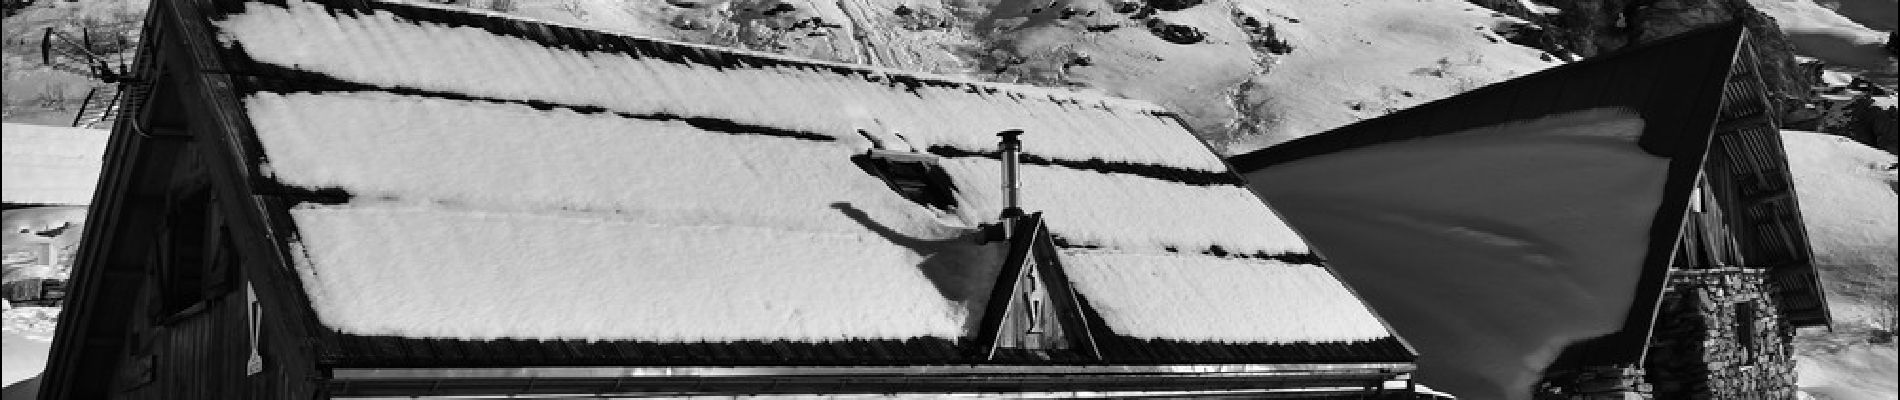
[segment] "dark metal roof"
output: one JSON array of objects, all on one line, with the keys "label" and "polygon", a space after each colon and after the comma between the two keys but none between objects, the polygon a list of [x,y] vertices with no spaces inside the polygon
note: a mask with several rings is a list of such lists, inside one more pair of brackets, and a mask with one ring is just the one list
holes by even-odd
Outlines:
[{"label": "dark metal roof", "polygon": [[[1626,362],[1642,358],[1689,196],[1706,156],[1722,151],[1749,170],[1768,171],[1760,180],[1765,192],[1792,193],[1786,162],[1772,118],[1773,109],[1763,96],[1744,28],[1738,24],[1724,24],[1551,69],[1231,158],[1236,171],[1244,174],[1303,159],[1401,140],[1447,134],[1486,126],[1596,108],[1619,107],[1638,112],[1646,122],[1638,144],[1648,153],[1671,159],[1664,197],[1665,201],[1653,220],[1644,270],[1634,302],[1621,331],[1570,347],[1558,363]],[[1741,233],[1758,252],[1776,252],[1774,270],[1782,289],[1779,297],[1791,321],[1799,325],[1826,324],[1825,303],[1807,256],[1808,246],[1790,195],[1785,202],[1768,202],[1749,207],[1747,213],[1764,227],[1754,232]]]}]

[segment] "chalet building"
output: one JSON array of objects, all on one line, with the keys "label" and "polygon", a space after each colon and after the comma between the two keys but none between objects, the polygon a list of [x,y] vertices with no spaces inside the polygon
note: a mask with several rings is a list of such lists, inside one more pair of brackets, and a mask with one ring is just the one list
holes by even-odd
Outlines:
[{"label": "chalet building", "polygon": [[424,4],[351,0],[185,0],[153,2],[120,119],[114,125],[88,236],[81,246],[41,395],[45,399],[156,398],[542,397],[863,394],[919,395],[1411,398],[1414,353],[1340,281],[1303,241],[1173,115],[1149,103],[1052,90],[973,82],[621,35]]},{"label": "chalet building", "polygon": [[[1445,380],[1539,387],[1540,398],[1651,398],[1783,399],[1796,397],[1791,342],[1794,327],[1826,326],[1830,319],[1811,258],[1771,103],[1765,99],[1747,34],[1740,26],[1723,26],[1552,69],[1231,159],[1236,168],[1323,252],[1346,280],[1419,349],[1421,372],[1489,358],[1466,345],[1482,344],[1551,364],[1547,370],[1465,372]],[[1444,321],[1510,326],[1514,323],[1545,328],[1464,332]],[[1421,285],[1460,295],[1453,302],[1416,289]],[[1458,393],[1457,389],[1426,377],[1426,384]],[[1273,187],[1303,187],[1301,191],[1273,191]],[[1519,309],[1497,304],[1533,304]]]}]

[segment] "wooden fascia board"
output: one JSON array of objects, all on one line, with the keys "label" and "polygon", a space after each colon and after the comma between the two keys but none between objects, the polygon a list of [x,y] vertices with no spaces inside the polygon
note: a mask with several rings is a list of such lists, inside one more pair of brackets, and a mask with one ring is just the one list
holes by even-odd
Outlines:
[{"label": "wooden fascia board", "polygon": [[[1048,365],[1002,365],[816,366],[623,367],[432,368],[337,368],[330,384],[333,393],[354,396],[468,395],[562,395],[587,397],[656,391],[699,395],[893,393],[994,393],[1105,391],[1159,391],[1176,392],[1243,388],[1288,391],[1293,398],[1308,398],[1329,388],[1362,395],[1380,390],[1380,385],[1416,370],[1411,363],[1310,363],[1300,364]],[[1248,397],[1279,397],[1264,390]]]},{"label": "wooden fascia board", "polygon": [[286,334],[273,336],[302,341],[295,344],[306,360],[316,360],[321,343],[316,340],[327,332],[316,316],[299,278],[288,241],[292,233],[279,228],[291,226],[288,221],[277,221],[265,198],[256,194],[254,165],[262,159],[262,152],[233,81],[229,78],[216,37],[209,23],[218,6],[209,0],[180,0],[168,9],[178,28],[178,40],[166,41],[168,45],[179,46],[183,57],[176,61],[182,90],[195,101],[188,102],[194,123],[192,130],[206,149],[206,169],[234,232],[249,232],[253,234],[233,234],[232,239],[244,260],[241,272],[253,286],[266,312],[265,326]]}]

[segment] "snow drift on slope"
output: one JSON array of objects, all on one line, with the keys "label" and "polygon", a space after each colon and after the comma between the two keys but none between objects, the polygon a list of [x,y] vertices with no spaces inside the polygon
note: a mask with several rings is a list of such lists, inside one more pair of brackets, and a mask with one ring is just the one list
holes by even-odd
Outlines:
[{"label": "snow drift on slope", "polygon": [[[1890,79],[1895,72],[1895,59],[1882,47],[1888,37],[1887,33],[1863,25],[1811,0],[1750,0],[1751,4],[1761,11],[1773,17],[1776,23],[1787,35],[1789,40],[1796,48],[1797,53],[1822,59],[1832,65],[1841,66],[1883,74]],[[1865,2],[1875,2],[1888,0],[1858,0]]]},{"label": "snow drift on slope", "polygon": [[1900,225],[1900,213],[1894,187],[1896,156],[1844,138],[1812,132],[1784,131],[1783,139],[1793,172],[1799,203],[1811,242],[1816,266],[1821,272],[1829,293],[1831,313],[1838,322],[1866,324],[1876,314],[1868,308],[1882,296],[1894,293],[1896,276],[1900,276],[1896,251],[1900,246],[1900,235],[1894,228]]},{"label": "snow drift on slope", "polygon": [[9,386],[40,374],[46,362],[59,309],[48,307],[17,307],[6,309],[0,319],[0,356],[4,362],[0,364],[0,385]]},{"label": "snow drift on slope", "polygon": [[1881,324],[1880,318],[1891,318],[1893,296],[1900,287],[1900,267],[1895,266],[1899,251],[1900,201],[1896,196],[1896,156],[1841,137],[1810,132],[1784,131],[1782,136],[1818,270],[1827,291],[1830,311],[1835,320],[1833,331],[1803,331],[1797,341],[1798,382],[1802,391],[1821,399],[1857,400],[1862,399],[1894,399],[1900,388],[1894,343],[1868,344],[1869,330]]},{"label": "snow drift on slope", "polygon": [[65,279],[83,232],[86,214],[86,207],[33,207],[0,211],[0,249],[4,249],[4,282],[36,278]]}]

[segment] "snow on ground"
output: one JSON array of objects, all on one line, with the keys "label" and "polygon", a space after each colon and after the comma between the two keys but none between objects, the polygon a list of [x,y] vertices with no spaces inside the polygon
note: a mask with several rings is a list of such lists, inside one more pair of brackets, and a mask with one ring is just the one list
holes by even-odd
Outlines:
[{"label": "snow on ground", "polygon": [[0,213],[0,247],[4,251],[3,282],[37,278],[66,279],[73,256],[77,249],[84,227],[86,212],[85,207],[35,207],[9,210]]},{"label": "snow on ground", "polygon": [[1892,31],[1900,27],[1896,22],[1900,22],[1900,1],[1892,0],[1823,0],[1819,2],[1842,16],[1874,29]]},{"label": "snow on ground", "polygon": [[1900,200],[1896,196],[1896,156],[1841,137],[1810,132],[1784,131],[1783,138],[1815,258],[1814,262],[1821,273],[1834,323],[1832,332],[1821,330],[1802,331],[1796,345],[1800,390],[1819,399],[1893,399],[1900,390],[1900,364],[1891,341],[1881,344],[1868,343],[1872,330],[1883,325],[1890,329],[1896,291],[1900,291],[1900,267],[1895,266],[1900,234],[1894,227],[1900,225]]},{"label": "snow on ground", "polygon": [[1900,274],[1896,251],[1900,246],[1900,235],[1895,229],[1900,223],[1900,203],[1894,192],[1896,156],[1841,137],[1809,132],[1784,131],[1783,139],[1793,172],[1799,203],[1814,253],[1814,262],[1823,275],[1831,302],[1830,310],[1836,321],[1867,325],[1878,312],[1872,308],[1882,296],[1890,296],[1896,288],[1895,280]]},{"label": "snow on ground", "polygon": [[17,307],[6,309],[0,321],[0,350],[0,361],[4,361],[0,371],[0,385],[9,386],[40,374],[46,362],[59,309],[50,307]]},{"label": "snow on ground", "polygon": [[98,130],[6,123],[0,126],[0,192],[7,203],[82,205],[89,203],[103,162],[103,155],[108,133]]},{"label": "snow on ground", "polygon": [[1554,58],[1543,58],[1540,51],[1504,42],[1499,34],[1490,29],[1501,21],[1492,11],[1463,1],[1300,0],[1239,3],[1239,9],[1273,23],[1279,33],[1295,50],[1275,60],[1264,75],[1250,78],[1245,105],[1259,121],[1258,136],[1228,148],[1228,154],[1239,154],[1293,138],[1321,132],[1547,68],[1559,62]]},{"label": "snow on ground", "polygon": [[[1312,134],[1546,68],[1557,62],[1541,59],[1539,51],[1506,42],[1491,28],[1505,21],[1486,9],[1458,0],[1384,1],[1345,0],[1293,0],[1285,1],[1211,1],[1182,10],[1156,12],[1153,22],[1195,28],[1207,37],[1187,46],[1162,40],[1143,25],[1113,12],[1115,1],[1022,2],[990,12],[997,47],[1021,62],[1010,67],[1027,81],[1098,88],[1117,95],[1150,100],[1182,113],[1209,142],[1229,154],[1239,154],[1289,139]],[[1085,15],[1067,19],[1035,10],[1073,8]],[[1291,53],[1276,54],[1267,43],[1277,40],[1291,46]],[[1072,65],[1077,59],[1088,59],[1087,65]]]},{"label": "snow on ground", "polygon": [[1309,158],[1248,173],[1249,181],[1330,261],[1341,277],[1420,351],[1418,381],[1466,398],[1525,399],[1545,368],[1569,343],[1617,331],[1625,320],[1648,246],[1647,233],[1661,196],[1669,160],[1646,154],[1635,144],[1644,122],[1631,113],[1614,108],[1571,113],[1436,136],[1387,143]]},{"label": "snow on ground", "polygon": [[[1774,18],[1777,24],[1787,33],[1811,33],[1835,35],[1858,42],[1867,41],[1879,43],[1884,41],[1885,36],[1882,31],[1870,28],[1839,14],[1833,9],[1817,3],[1813,0],[1749,0],[1752,6]],[[1885,1],[1883,0],[1860,0],[1864,1]]]},{"label": "snow on ground", "polygon": [[[1868,72],[1870,76],[1891,86],[1896,69],[1895,59],[1882,46],[1888,38],[1887,32],[1867,27],[1836,12],[1839,7],[1828,7],[1811,0],[1749,0],[1756,8],[1774,18],[1794,46],[1797,53],[1822,59],[1832,66]],[[1849,3],[1869,3],[1886,2],[1888,10],[1892,9],[1892,0],[1850,0]],[[1886,20],[1890,21],[1893,17],[1889,15]]]},{"label": "snow on ground", "polygon": [[[960,205],[944,211],[922,206],[902,197],[851,160],[875,147],[902,152],[941,146],[967,151],[994,150],[997,130],[1022,127],[1028,153],[1053,161],[1118,165],[1164,176],[1227,171],[1224,164],[1183,126],[1142,102],[1007,85],[999,91],[928,86],[907,90],[879,71],[840,73],[827,69],[703,65],[554,49],[472,28],[447,28],[374,15],[332,14],[312,4],[292,1],[288,9],[254,2],[218,25],[256,60],[315,70],[353,81],[499,98],[597,106],[616,112],[716,118],[764,127],[717,132],[697,123],[377,92],[256,94],[244,99],[273,178],[292,186],[342,189],[354,196],[346,205],[305,205],[290,211],[298,229],[299,272],[324,323],[351,333],[421,337],[642,339],[655,341],[964,337],[984,304],[1002,256],[998,245],[978,245],[978,224],[994,222],[999,211],[998,163],[974,156],[941,159]],[[1180,260],[1138,285],[1111,273],[1081,291],[1092,300],[1143,299],[1176,312],[1123,311],[1107,326],[1170,339],[1286,343],[1366,340],[1388,335],[1361,303],[1318,268],[1249,261],[1224,263],[1202,251],[1297,253],[1308,249],[1258,198],[1239,186],[1189,184],[1137,174],[1032,164],[1023,168],[1026,207],[1046,213],[1052,233],[1115,255],[1093,261]],[[1284,319],[1238,317],[1271,304]],[[1283,280],[1277,291],[1262,292],[1256,283]]]},{"label": "snow on ground", "polygon": [[1865,343],[1836,343],[1831,346],[1798,346],[1797,368],[1798,384],[1802,393],[1819,400],[1888,400],[1900,398],[1900,385],[1895,384],[1900,378],[1900,357],[1896,357],[1896,347],[1890,343],[1885,345],[1873,345]]}]

